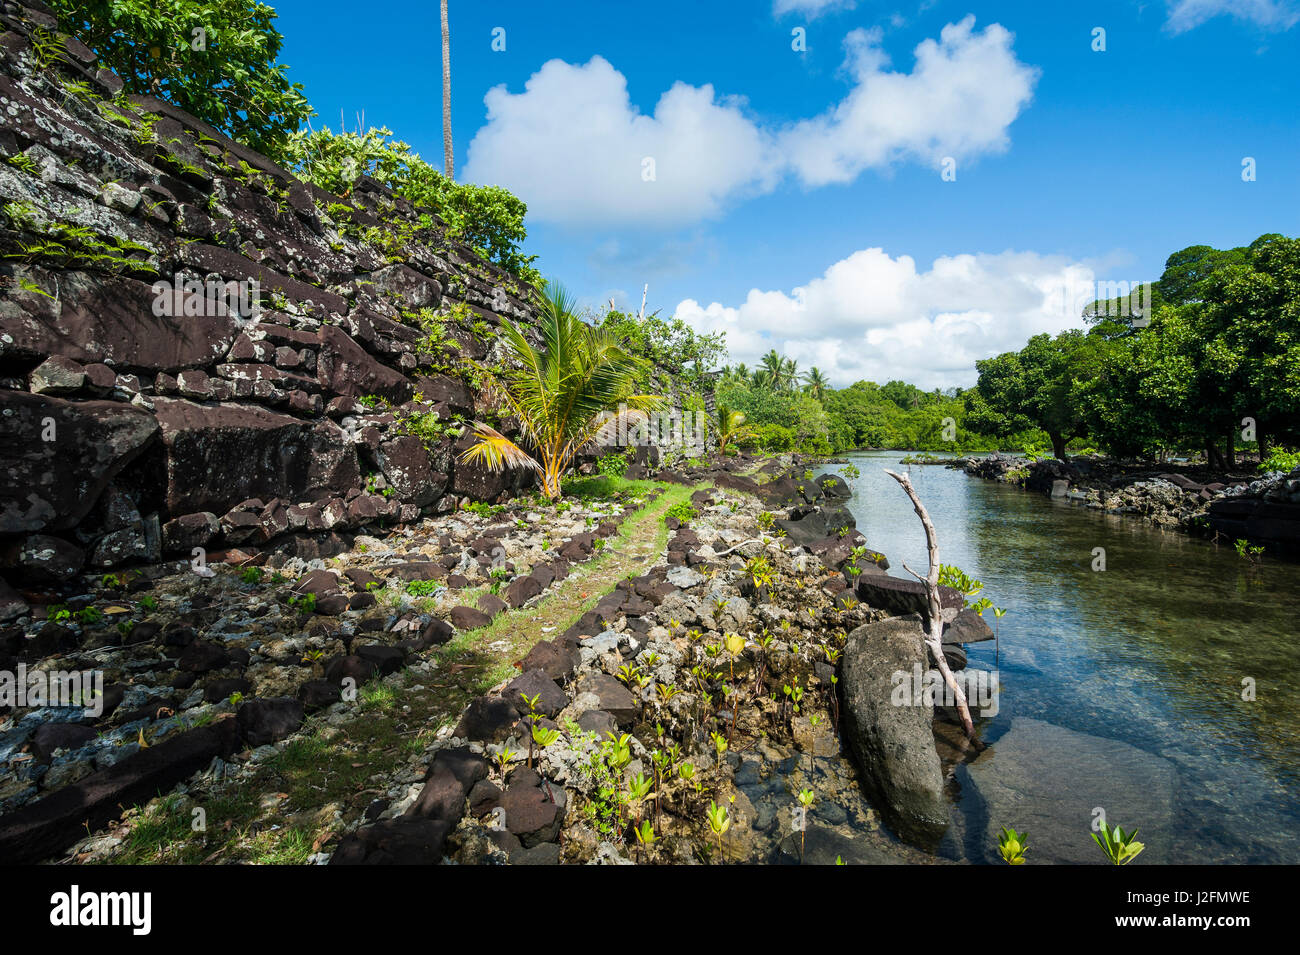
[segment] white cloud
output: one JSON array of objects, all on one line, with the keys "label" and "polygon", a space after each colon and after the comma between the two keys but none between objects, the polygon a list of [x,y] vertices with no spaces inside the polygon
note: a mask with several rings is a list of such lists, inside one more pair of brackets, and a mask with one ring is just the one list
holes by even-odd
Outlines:
[{"label": "white cloud", "polygon": [[778,18],[790,13],[798,13],[812,19],[832,10],[851,9],[856,6],[856,0],[773,0],[773,14]]},{"label": "white cloud", "polygon": [[781,136],[781,149],[806,185],[852,182],[865,168],[885,166],[904,158],[936,166],[947,156],[960,161],[982,154],[1003,152],[1008,144],[1007,129],[1030,100],[1039,71],[1018,61],[1012,49],[1013,35],[996,23],[977,33],[972,16],[943,28],[939,40],[926,39],[915,48],[916,64],[911,74],[889,71],[879,30],[855,30],[847,36],[848,68],[855,82],[849,96],[826,114],[796,124]]},{"label": "white cloud", "polygon": [[[711,85],[695,87],[679,82],[662,95],[649,115],[632,106],[625,76],[598,55],[583,66],[550,60],[516,94],[499,85],[486,94],[487,120],[470,143],[464,175],[470,181],[507,186],[526,201],[534,218],[571,225],[671,227],[712,218],[735,198],[771,191],[787,175],[809,186],[848,182],[868,168],[885,168],[898,161],[913,160],[935,165],[946,155],[961,161],[1007,148],[1007,129],[1027,104],[1039,71],[1016,60],[1011,34],[996,23],[978,32],[971,16],[916,46],[913,73],[890,72],[878,32],[856,30],[846,40],[851,90],[842,102],[819,116],[776,130],[749,116],[743,99],[718,95]],[[646,158],[654,162],[654,181],[644,179]]]},{"label": "white cloud", "polygon": [[1252,22],[1261,27],[1274,30],[1287,30],[1300,21],[1300,13],[1294,0],[1170,0],[1166,27],[1176,34],[1190,30],[1217,16],[1227,14],[1239,19]]},{"label": "white cloud", "polygon": [[935,259],[928,271],[920,271],[911,256],[891,257],[878,247],[858,251],[831,266],[820,276],[789,292],[752,289],[741,304],[730,307],[717,302],[704,306],[690,298],[678,304],[675,314],[701,332],[725,331],[732,362],[754,365],[770,347],[798,360],[802,370],[816,364],[839,387],[863,378],[881,383],[891,379],[903,379],[926,389],[973,385],[975,360],[1022,347],[1028,336],[1082,326],[1080,304],[1091,300],[1096,278],[1091,264],[1028,252],[959,255]]},{"label": "white cloud", "polygon": [[[600,56],[578,67],[556,59],[548,62],[526,82],[524,93],[512,94],[503,86],[494,87],[485,97],[489,117],[469,146],[465,177],[473,182],[503,184],[523,197],[536,218],[573,224],[619,225],[631,222],[664,226],[715,215],[724,199],[748,187],[767,188],[774,164],[769,140],[743,113],[738,100],[717,97],[709,84],[699,88],[678,82],[660,97],[652,115],[643,115],[630,104],[625,77]],[[654,160],[653,182],[642,177],[646,158]]]}]

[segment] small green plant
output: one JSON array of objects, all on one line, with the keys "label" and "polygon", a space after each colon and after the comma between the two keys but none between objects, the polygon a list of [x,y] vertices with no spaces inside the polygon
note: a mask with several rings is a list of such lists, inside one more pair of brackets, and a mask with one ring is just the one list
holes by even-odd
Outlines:
[{"label": "small green plant", "polygon": [[683,523],[686,523],[697,518],[699,514],[698,510],[689,502],[683,501],[673,505],[667,510],[666,517],[674,518]]},{"label": "small green plant", "polygon": [[1024,865],[1027,848],[1028,833],[1017,833],[1014,828],[1002,827],[999,839],[999,851],[1002,858],[1009,865]]},{"label": "small green plant", "polygon": [[596,469],[600,474],[610,478],[622,478],[626,475],[630,462],[631,448],[621,452],[610,452],[603,455],[596,460]]},{"label": "small green plant", "polygon": [[724,861],[723,842],[723,837],[731,826],[731,820],[726,806],[717,806],[716,801],[711,801],[707,813],[707,817],[710,828],[718,840],[719,862]]},{"label": "small green plant", "polygon": [[300,615],[305,616],[309,615],[315,611],[317,600],[315,593],[293,594],[289,599],[289,605],[297,610]]},{"label": "small green plant", "polygon": [[229,703],[233,706],[238,706],[242,701],[244,697],[243,692],[235,691],[229,696]]},{"label": "small green plant", "polygon": [[1135,841],[1139,831],[1135,828],[1131,833],[1127,833],[1118,825],[1112,828],[1103,819],[1099,823],[1099,830],[1092,833],[1093,839],[1101,848],[1113,865],[1127,865],[1145,848],[1145,844]]},{"label": "small green plant", "polygon": [[801,843],[800,858],[802,864],[804,856],[807,823],[806,825],[806,814],[811,807],[814,801],[814,792],[810,789],[804,789],[798,795],[798,801],[803,811],[804,817],[803,825],[800,828]]},{"label": "small green plant", "polygon": [[75,617],[77,621],[83,625],[90,626],[100,623],[103,619],[103,613],[92,605],[76,612]]},{"label": "small green plant", "polygon": [[1265,548],[1260,545],[1251,545],[1249,541],[1245,539],[1237,539],[1234,543],[1234,549],[1238,556],[1247,561],[1253,563],[1257,563],[1260,557],[1264,552]]},{"label": "small green plant", "polygon": [[408,582],[404,589],[407,594],[414,597],[428,597],[433,595],[440,586],[438,582],[434,580],[414,580]]},{"label": "small green plant", "polygon": [[151,613],[157,610],[158,606],[157,600],[152,595],[144,595],[138,602],[139,608],[147,613]]},{"label": "small green plant", "polygon": [[253,566],[243,568],[240,572],[240,578],[243,583],[253,585],[259,584],[263,580],[265,573],[263,567]]}]

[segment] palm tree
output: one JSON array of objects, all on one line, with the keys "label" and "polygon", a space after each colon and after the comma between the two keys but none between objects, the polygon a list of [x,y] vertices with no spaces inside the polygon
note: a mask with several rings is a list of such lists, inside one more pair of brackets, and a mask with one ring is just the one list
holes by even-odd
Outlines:
[{"label": "palm tree", "polygon": [[724,455],[729,444],[753,433],[753,429],[745,423],[746,417],[743,412],[733,409],[724,403],[718,403],[716,413],[716,423],[719,445],[718,454]]},{"label": "palm tree", "polygon": [[794,390],[799,380],[799,375],[797,361],[793,359],[786,359],[783,364],[781,386],[786,390]]},{"label": "palm tree", "polygon": [[820,400],[824,395],[826,390],[829,386],[828,381],[823,373],[814,365],[804,377],[805,384],[807,393]]},{"label": "palm tree", "polygon": [[538,472],[545,496],[553,501],[562,495],[561,481],[577,453],[591,442],[611,436],[619,429],[647,420],[648,414],[664,405],[662,396],[633,394],[633,383],[646,362],[627,353],[612,332],[587,325],[574,313],[575,301],[559,284],[547,282],[542,298],[538,328],[543,340],[544,350],[538,351],[512,323],[504,323],[503,335],[512,369],[499,374],[487,373],[490,390],[499,395],[509,413],[519,420],[524,441],[534,449],[532,455],[488,425],[476,421],[473,428],[479,440],[460,455],[460,461],[482,463],[495,472],[508,467],[526,467]]},{"label": "palm tree", "polygon": [[762,368],[759,373],[765,375],[765,383],[774,390],[779,389],[783,378],[784,362],[782,357],[772,348],[761,360]]},{"label": "palm tree", "polygon": [[451,121],[451,104],[450,37],[448,11],[448,0],[441,0],[441,26],[442,48],[443,87],[444,168],[446,176],[450,179],[454,179],[454,166]]}]

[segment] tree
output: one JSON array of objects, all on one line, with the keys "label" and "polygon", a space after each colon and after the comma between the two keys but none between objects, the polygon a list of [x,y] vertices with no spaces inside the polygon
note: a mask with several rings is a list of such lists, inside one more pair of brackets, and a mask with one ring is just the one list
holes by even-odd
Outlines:
[{"label": "tree", "polygon": [[725,455],[727,447],[733,442],[749,436],[753,433],[753,429],[746,424],[746,417],[744,413],[733,409],[722,403],[718,403],[716,413],[716,425],[719,444],[718,454]]},{"label": "tree", "polygon": [[596,440],[607,438],[619,429],[645,421],[648,414],[664,405],[662,396],[633,394],[633,384],[644,362],[625,351],[612,332],[587,326],[574,312],[574,301],[558,284],[548,282],[541,303],[537,327],[544,344],[539,352],[512,323],[504,323],[503,336],[511,366],[505,372],[487,374],[491,390],[500,396],[506,411],[519,420],[523,441],[533,449],[531,454],[489,425],[475,421],[474,428],[479,440],[460,455],[460,461],[482,463],[495,472],[508,467],[525,467],[538,472],[545,496],[553,501],[562,495],[561,481],[577,453]]},{"label": "tree", "polygon": [[773,348],[771,350],[761,358],[762,369],[755,375],[764,375],[763,384],[775,391],[781,387],[785,365],[784,359]]},{"label": "tree", "polygon": [[824,398],[826,392],[829,387],[829,382],[823,373],[814,365],[804,377],[805,387],[807,392],[814,397],[820,400]]},{"label": "tree", "polygon": [[253,149],[281,162],[286,139],[313,113],[299,84],[291,84],[285,76],[287,68],[276,62],[284,39],[274,27],[275,9],[254,0],[50,0],[62,27],[94,50],[101,64],[121,76],[127,92],[163,98]]},{"label": "tree", "polygon": [[1006,434],[1032,427],[1040,428],[1047,434],[1056,457],[1063,458],[1069,441],[1086,433],[1082,395],[1076,383],[1078,377],[1086,378],[1085,368],[1096,359],[1095,343],[1075,329],[1053,338],[1046,334],[1035,335],[1020,352],[1010,352],[975,363],[979,373],[978,389],[986,404],[987,417],[978,424],[998,434]]},{"label": "tree", "polygon": [[443,87],[444,172],[448,179],[454,180],[454,164],[451,119],[451,80],[450,57],[450,36],[448,12],[448,0],[440,0],[441,24]]}]

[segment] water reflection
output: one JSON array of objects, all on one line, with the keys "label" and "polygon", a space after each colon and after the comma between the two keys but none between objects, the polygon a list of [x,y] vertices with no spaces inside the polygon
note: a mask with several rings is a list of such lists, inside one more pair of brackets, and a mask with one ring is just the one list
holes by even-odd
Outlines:
[{"label": "water reflection", "polygon": [[[1094,737],[1118,740],[1168,760],[1175,766],[1171,844],[1159,857],[1170,862],[1300,862],[1300,800],[1298,790],[1300,679],[1300,566],[1268,560],[1251,567],[1232,551],[1123,517],[1107,515],[933,466],[911,467],[912,480],[935,521],[945,561],[984,581],[986,597],[1010,611],[1000,622],[1001,712],[981,729],[983,737],[995,744],[1017,718],[1038,720]],[[902,561],[924,573],[926,553],[923,531],[901,490],[882,470],[899,467],[897,452],[854,455],[861,473],[850,505],[871,546],[887,554],[900,574]],[[993,643],[970,647],[971,666],[995,667]],[[1255,701],[1243,701],[1243,681],[1254,682]],[[1093,571],[1097,547],[1104,549],[1105,571]],[[978,812],[963,796],[958,813]],[[1143,806],[1130,810],[1140,822]]]}]

